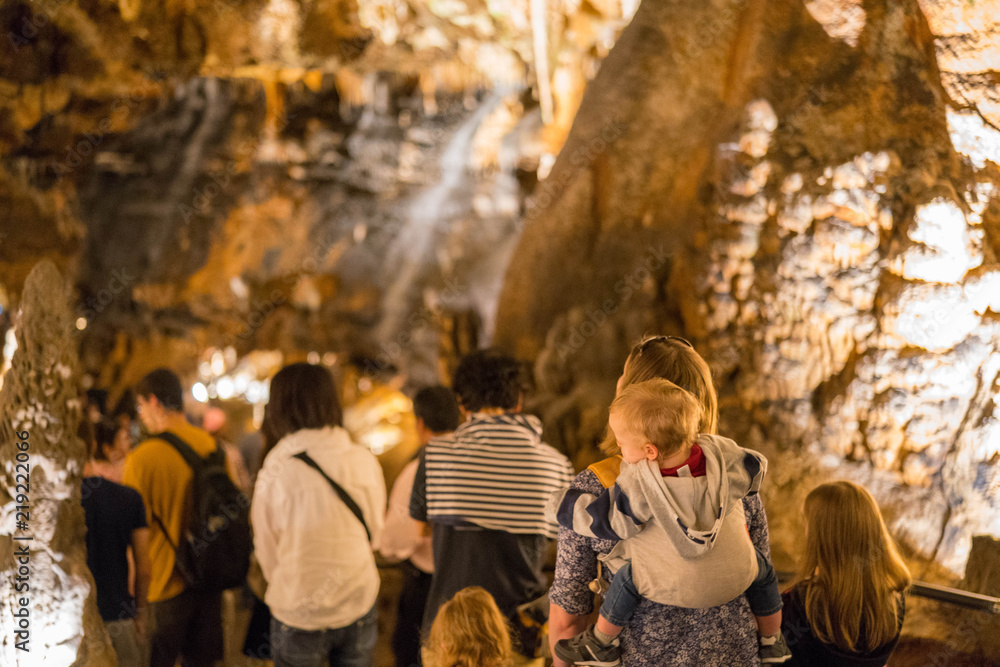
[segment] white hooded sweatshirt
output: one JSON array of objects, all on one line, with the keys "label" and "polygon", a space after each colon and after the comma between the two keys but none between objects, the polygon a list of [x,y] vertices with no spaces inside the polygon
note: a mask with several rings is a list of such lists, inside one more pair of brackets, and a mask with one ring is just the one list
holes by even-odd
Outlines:
[{"label": "white hooded sweatshirt", "polygon": [[728,438],[702,434],[697,441],[705,457],[706,475],[693,478],[687,465],[679,469],[676,477],[663,477],[655,461],[643,460],[633,465],[623,461],[615,484],[598,496],[570,488],[555,495],[549,507],[560,524],[583,536],[604,539],[622,540],[610,553],[601,557],[613,572],[631,560],[634,583],[640,595],[657,603],[690,608],[703,608],[721,605],[743,594],[758,574],[756,554],[747,529],[742,499],[758,491],[768,462],[760,453],[742,448]]},{"label": "white hooded sweatshirt", "polygon": [[281,439],[265,459],[257,480],[251,510],[255,552],[268,585],[265,600],[275,618],[289,626],[308,631],[346,627],[365,615],[375,603],[379,588],[379,575],[365,528],[320,473],[293,456],[304,451],[333,479],[341,486],[360,508],[373,539],[378,542],[382,530],[386,504],[386,491],[381,467],[371,451],[353,442],[343,428],[329,427],[320,429],[302,429]]}]

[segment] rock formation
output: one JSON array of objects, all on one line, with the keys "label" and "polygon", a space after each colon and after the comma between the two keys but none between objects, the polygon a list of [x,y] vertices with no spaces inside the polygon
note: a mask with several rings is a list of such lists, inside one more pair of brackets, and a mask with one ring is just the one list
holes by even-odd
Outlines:
[{"label": "rock formation", "polygon": [[[0,28],[13,38],[0,42],[0,207],[9,212],[0,241],[0,305],[13,309],[30,266],[46,256],[77,278],[85,370],[97,373],[97,384],[120,389],[160,362],[192,371],[199,353],[210,347],[267,348],[303,355],[312,350],[358,351],[411,370],[415,383],[434,379],[439,347],[471,346],[489,336],[500,281],[518,231],[515,223],[543,155],[558,150],[585,84],[633,11],[635,2],[550,3],[538,32],[529,1],[423,3],[404,0],[254,1],[202,3],[36,3],[0,1]],[[537,51],[550,66],[545,104],[551,118],[544,126],[533,82]],[[439,340],[438,329],[462,331]]]},{"label": "rock formation", "polygon": [[[773,464],[768,499],[779,556],[788,557],[798,529],[794,509],[812,484],[832,476],[850,476],[869,484],[883,501],[896,533],[912,552],[961,574],[974,534],[1000,535],[1000,263],[1000,216],[995,91],[978,85],[1000,69],[994,44],[997,3],[955,3],[934,9],[935,25],[988,37],[938,42],[916,1],[715,0],[702,3],[646,0],[589,87],[561,155],[530,203],[524,231],[507,276],[500,304],[498,341],[533,359],[547,426],[580,463],[593,460],[604,408],[631,341],[647,331],[687,336],[710,362],[722,396],[722,432],[768,453]],[[976,53],[976,77],[963,70],[963,59],[937,57],[936,46],[952,53],[956,41]]]},{"label": "rock formation", "polygon": [[117,662],[97,608],[95,585],[86,561],[84,512],[80,502],[82,472],[86,454],[84,443],[76,436],[81,412],[76,333],[70,308],[70,294],[62,277],[50,262],[42,262],[27,276],[19,320],[16,326],[18,347],[0,393],[0,565],[5,583],[0,604],[0,663],[14,667],[43,663],[61,666],[111,667]]}]

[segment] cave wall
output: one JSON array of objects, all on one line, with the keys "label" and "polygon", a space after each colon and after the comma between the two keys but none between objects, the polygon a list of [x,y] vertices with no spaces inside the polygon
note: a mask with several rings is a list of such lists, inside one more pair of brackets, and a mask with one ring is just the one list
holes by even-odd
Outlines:
[{"label": "cave wall", "polygon": [[560,157],[528,203],[524,234],[512,258],[499,305],[497,342],[536,362],[537,402],[551,436],[582,465],[601,456],[593,448],[603,426],[607,402],[631,342],[647,332],[678,334],[690,339],[710,363],[720,391],[723,433],[769,454],[773,468],[766,492],[778,558],[788,566],[799,529],[797,508],[811,485],[832,477],[850,477],[872,487],[909,553],[960,575],[974,534],[1000,535],[1000,264],[1000,214],[995,85],[998,69],[996,3],[881,1],[719,0],[701,3],[646,0],[588,88]]}]

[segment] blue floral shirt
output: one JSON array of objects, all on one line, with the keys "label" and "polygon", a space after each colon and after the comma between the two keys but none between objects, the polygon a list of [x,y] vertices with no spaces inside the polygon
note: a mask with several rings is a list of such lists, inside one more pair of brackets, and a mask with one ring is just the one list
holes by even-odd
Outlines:
[{"label": "blue floral shirt", "polygon": [[[646,600],[642,601],[622,635],[622,664],[626,667],[675,666],[759,666],[755,621],[745,597],[741,596],[719,607],[696,609],[662,605]],[[610,552],[616,541],[583,537],[564,527],[559,532],[555,578],[549,593],[549,600],[572,615],[589,615],[593,610],[593,594],[587,586],[597,573],[597,554]],[[766,515],[759,494],[743,499],[751,540],[765,555],[770,556]],[[571,488],[598,495],[604,488],[594,472],[586,469],[574,478]],[[605,568],[604,575],[610,582],[610,576]]]}]

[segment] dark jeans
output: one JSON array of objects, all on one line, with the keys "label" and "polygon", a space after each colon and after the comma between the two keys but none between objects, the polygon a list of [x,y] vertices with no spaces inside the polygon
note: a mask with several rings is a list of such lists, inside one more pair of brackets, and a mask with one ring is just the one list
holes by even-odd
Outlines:
[{"label": "dark jeans", "polygon": [[[612,624],[618,626],[626,626],[642,599],[633,582],[632,575],[632,564],[628,562],[616,572],[600,609],[600,615]],[[755,616],[767,616],[778,612],[783,608],[776,575],[770,562],[760,551],[755,549],[758,566],[758,575],[745,592],[752,612]]]},{"label": "dark jeans", "polygon": [[752,612],[756,616],[767,616],[779,612],[783,606],[779,589],[777,577],[772,565],[759,549],[755,549],[759,571],[757,576],[745,593]]},{"label": "dark jeans", "polygon": [[209,667],[224,658],[221,606],[221,592],[207,593],[185,590],[175,598],[149,604],[150,634],[150,667],[173,667],[179,655],[182,667]]},{"label": "dark jeans", "polygon": [[271,650],[275,667],[372,667],[378,631],[377,614],[377,604],[364,617],[343,628],[309,631],[290,627],[272,617],[271,623]]},{"label": "dark jeans", "polygon": [[421,666],[420,651],[420,633],[430,586],[433,575],[422,571],[409,561],[404,561],[401,565],[403,583],[397,610],[397,618],[392,640],[392,644],[396,667],[417,667]]}]

